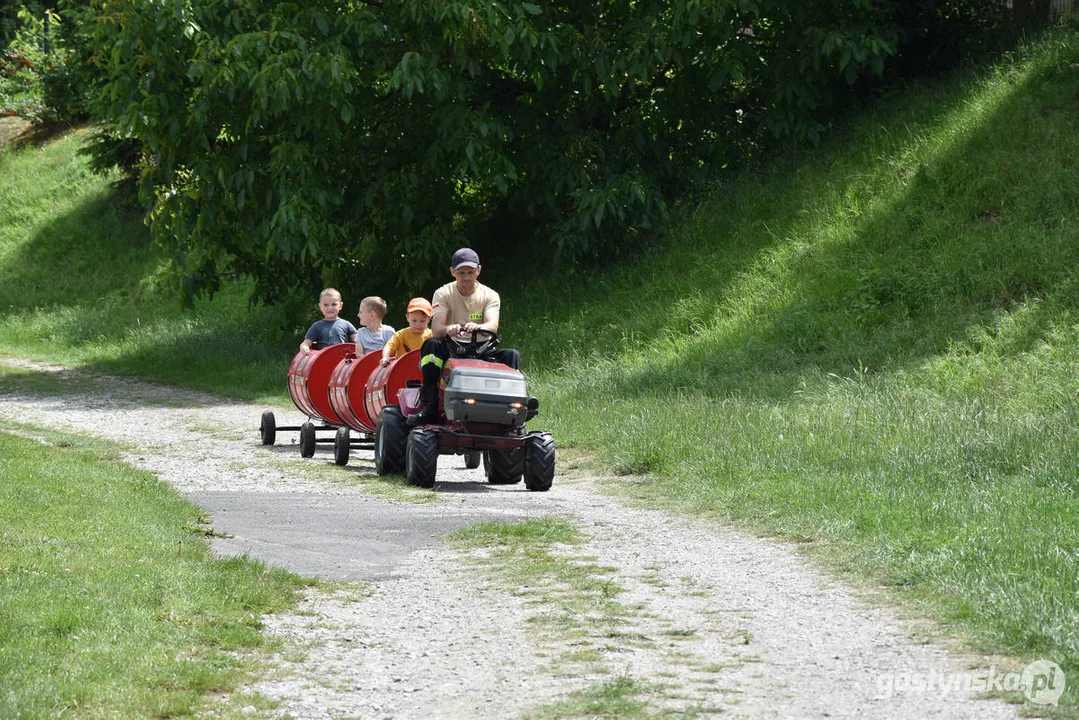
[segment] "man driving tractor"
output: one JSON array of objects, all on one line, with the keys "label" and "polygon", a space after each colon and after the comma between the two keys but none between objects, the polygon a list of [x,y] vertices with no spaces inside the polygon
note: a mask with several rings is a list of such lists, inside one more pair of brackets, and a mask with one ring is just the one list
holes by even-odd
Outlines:
[{"label": "man driving tractor", "polygon": [[[460,248],[452,255],[450,271],[455,280],[437,289],[432,297],[431,336],[421,347],[422,402],[418,412],[407,416],[407,425],[412,426],[431,424],[439,422],[438,405],[438,386],[443,366],[450,355],[449,342],[471,342],[474,333],[482,331],[497,332],[499,326],[500,298],[496,291],[477,281],[482,268],[476,252],[470,248]],[[516,349],[502,348],[489,355],[489,359],[502,363],[516,370],[520,369],[520,354]]]}]

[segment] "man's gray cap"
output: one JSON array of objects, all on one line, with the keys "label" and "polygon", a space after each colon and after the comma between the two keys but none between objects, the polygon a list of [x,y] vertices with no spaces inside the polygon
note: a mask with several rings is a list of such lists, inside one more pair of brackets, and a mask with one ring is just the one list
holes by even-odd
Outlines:
[{"label": "man's gray cap", "polygon": [[453,254],[451,262],[451,269],[456,270],[462,267],[468,267],[477,268],[480,264],[478,254],[470,248],[460,248]]}]

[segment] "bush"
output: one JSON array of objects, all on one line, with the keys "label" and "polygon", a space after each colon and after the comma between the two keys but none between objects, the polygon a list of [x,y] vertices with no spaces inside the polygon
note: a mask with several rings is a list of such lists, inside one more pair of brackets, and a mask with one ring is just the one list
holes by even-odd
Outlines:
[{"label": "bush", "polygon": [[191,287],[214,290],[224,274],[251,275],[263,301],[310,294],[342,277],[373,276],[418,290],[443,273],[451,248],[466,241],[494,260],[535,248],[565,263],[608,255],[664,220],[670,203],[725,167],[739,163],[767,137],[815,139],[855,79],[880,72],[895,46],[895,33],[875,6],[862,0],[775,0],[765,3],[646,0],[563,4],[426,0],[368,4],[264,2],[135,0],[102,6],[94,41],[104,80],[102,110],[114,135],[140,139],[149,159],[142,189],[156,237],[173,248]]}]

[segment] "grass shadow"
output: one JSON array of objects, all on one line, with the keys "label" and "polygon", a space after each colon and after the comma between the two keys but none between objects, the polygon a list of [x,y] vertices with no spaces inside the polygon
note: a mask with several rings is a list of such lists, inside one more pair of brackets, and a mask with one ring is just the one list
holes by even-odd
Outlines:
[{"label": "grass shadow", "polygon": [[[170,259],[150,241],[142,210],[128,193],[87,172],[73,173],[68,170],[51,183],[21,185],[12,191],[39,196],[32,199],[42,209],[38,218],[32,210],[13,224],[29,226],[25,240],[15,228],[0,245],[0,342],[22,355],[78,365],[107,373],[135,375],[241,398],[283,397],[287,367],[295,348],[290,338],[274,337],[279,324],[274,308],[250,306],[243,284],[228,285],[212,299],[200,299],[193,310],[182,310],[168,274]],[[71,163],[70,154],[56,164]]]},{"label": "grass shadow", "polygon": [[[39,398],[64,397],[77,397],[87,409],[162,408],[196,408],[222,405],[221,398],[171,387],[154,385],[141,380],[112,376],[104,376],[77,369],[56,366],[39,369],[13,368],[0,363],[0,394],[21,395]],[[257,429],[257,417],[252,424]]]},{"label": "grass shadow", "polygon": [[[540,345],[559,338],[564,349],[537,364],[544,371],[590,363],[590,386],[619,395],[664,394],[694,389],[707,395],[750,394],[773,400],[789,396],[807,374],[849,375],[861,368],[886,371],[920,366],[1023,308],[1026,329],[1012,339],[1014,352],[1039,344],[1054,322],[1079,308],[1079,288],[1073,269],[1079,257],[1079,236],[1069,220],[1079,208],[1079,172],[1068,158],[1079,152],[1079,143],[1058,135],[1078,123],[1079,68],[1073,47],[1060,62],[1016,63],[990,83],[927,88],[915,106],[884,105],[874,123],[864,119],[817,151],[763,168],[761,174],[719,187],[715,199],[683,221],[666,249],[589,281],[585,287],[527,299],[529,304],[554,308],[526,330],[540,339],[524,342],[524,357],[545,357]],[[1038,313],[1024,312],[1031,303],[1040,304]]]},{"label": "grass shadow", "polygon": [[0,148],[7,146],[17,150],[31,146],[39,146],[56,139],[83,126],[62,122],[35,124],[28,120],[17,116],[11,116],[4,118],[0,118]]}]

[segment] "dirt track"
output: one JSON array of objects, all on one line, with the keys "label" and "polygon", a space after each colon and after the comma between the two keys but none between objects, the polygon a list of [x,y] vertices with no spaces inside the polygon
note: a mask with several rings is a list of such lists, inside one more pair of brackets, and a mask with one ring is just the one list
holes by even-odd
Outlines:
[{"label": "dirt track", "polygon": [[[417,504],[372,496],[356,478],[375,475],[369,451],[356,452],[346,469],[332,465],[328,449],[302,460],[286,434],[274,448],[260,446],[257,427],[262,408],[124,379],[89,376],[54,367],[17,363],[60,378],[63,392],[47,396],[0,394],[0,416],[20,422],[90,432],[124,444],[128,463],[153,471],[213,513],[214,528],[235,536],[218,544],[220,552],[246,552],[305,574],[366,582],[329,593],[313,591],[296,613],[265,618],[266,631],[287,639],[288,646],[262,681],[247,689],[281,701],[276,711],[250,710],[253,717],[338,718],[517,718],[580,690],[616,680],[631,680],[655,691],[645,696],[653,711],[684,717],[721,708],[725,716],[763,718],[1014,718],[1017,706],[974,698],[989,672],[990,660],[957,655],[918,640],[896,615],[818,571],[791,547],[720,527],[627,506],[604,493],[598,478],[558,476],[549,493],[528,493],[520,486],[488,486],[480,470],[465,470],[460,458],[441,458],[435,503]],[[530,605],[526,596],[469,570],[436,537],[445,530],[484,519],[512,520],[546,515],[568,518],[590,538],[584,546],[564,549],[565,554],[611,568],[609,579],[621,615],[614,633],[599,608],[582,636],[537,631],[530,619],[550,609]],[[278,422],[300,422],[300,416],[283,412]]]}]

